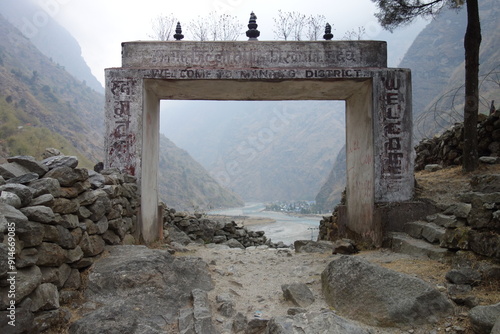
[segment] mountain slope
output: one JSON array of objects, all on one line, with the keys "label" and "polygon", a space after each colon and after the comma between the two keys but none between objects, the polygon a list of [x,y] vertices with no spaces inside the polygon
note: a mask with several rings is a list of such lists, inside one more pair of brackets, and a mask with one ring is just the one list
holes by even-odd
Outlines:
[{"label": "mountain slope", "polygon": [[[0,164],[7,156],[18,155],[29,155],[40,159],[42,154],[47,147],[55,147],[65,154],[79,156],[80,165],[90,168],[96,163],[103,160],[104,108],[104,96],[87,87],[83,82],[73,77],[61,66],[55,63],[41,53],[38,49],[4,18],[0,16],[0,87]],[[215,182],[201,166],[167,139],[162,137],[160,156],[161,165],[159,184],[161,197],[172,207],[180,209],[239,206],[243,204],[241,200]]]},{"label": "mountain slope", "polygon": [[[28,127],[44,127],[52,133],[62,135],[69,143],[71,148],[61,142],[60,148],[76,151],[81,158],[91,164],[91,159],[94,163],[102,159],[103,155],[102,149],[104,124],[103,119],[103,109],[104,97],[91,89],[65,71],[63,67],[55,63],[39,52],[37,48],[6,20],[0,15],[0,32],[3,36],[0,40],[0,97],[18,112],[10,114],[18,119],[19,126]],[[38,158],[45,148],[41,147],[35,152],[29,152]],[[4,151],[9,152],[6,148],[8,142],[3,142]]]},{"label": "mountain slope", "polygon": [[223,207],[236,207],[243,206],[243,202],[239,197],[220,186],[215,179],[212,178],[201,165],[197,162],[185,151],[179,148],[164,135],[160,135],[160,141],[159,182],[159,192],[161,200],[169,206],[178,210],[198,211]]},{"label": "mountain slope", "polygon": [[[449,10],[443,12],[428,24],[426,28],[418,35],[403,59],[399,67],[411,69],[412,73],[414,129],[414,139],[415,143],[424,137],[431,137],[449,127],[454,123],[463,121],[464,69],[464,55],[463,42],[466,26],[465,10],[457,11]],[[479,110],[487,114],[492,100],[497,100],[500,93],[499,85],[500,69],[500,23],[498,19],[500,13],[500,9],[494,0],[479,0],[482,31],[482,41],[480,55],[480,66],[481,80],[480,95],[483,100]],[[331,211],[341,198],[339,189],[343,189],[346,181],[345,171],[335,165],[329,177],[316,197],[316,201],[322,204],[321,209]],[[341,163],[346,159],[339,155],[335,164]]]},{"label": "mountain slope", "polygon": [[[52,17],[58,14],[59,7],[63,5],[56,1],[45,1],[43,2],[31,0],[2,0],[2,4],[0,7],[0,14],[7,18],[16,27],[45,55],[63,67],[76,78],[82,81],[88,86],[100,93],[104,92],[102,85],[92,74],[90,69],[81,56],[82,52],[78,43],[67,30],[57,23]],[[45,4],[44,8],[38,5]]]},{"label": "mountain slope", "polygon": [[[460,11],[448,10],[444,11],[419,34],[401,62],[400,67],[410,68],[412,72],[413,84],[413,109],[415,124],[414,132],[417,140],[426,137],[432,137],[436,132],[441,132],[456,122],[463,121],[464,71],[464,50],[463,41],[467,23],[466,9]],[[480,52],[480,95],[481,99],[480,112],[485,113],[489,112],[490,103],[500,92],[498,88],[498,76],[500,72],[500,23],[498,19],[500,12],[497,2],[493,0],[480,0],[479,4],[482,35],[482,40]]]},{"label": "mountain slope", "polygon": [[345,108],[343,102],[325,101],[230,101],[224,102],[202,101],[183,101],[183,104],[175,103],[164,106],[166,114],[162,121],[162,132],[187,151],[209,170],[214,177],[247,201],[306,200],[312,200],[326,178],[337,153],[345,142]]}]

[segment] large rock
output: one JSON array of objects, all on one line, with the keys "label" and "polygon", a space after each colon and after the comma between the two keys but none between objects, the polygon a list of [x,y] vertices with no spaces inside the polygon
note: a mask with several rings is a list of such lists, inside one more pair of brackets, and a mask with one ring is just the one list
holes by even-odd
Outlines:
[{"label": "large rock", "polygon": [[470,245],[470,249],[476,253],[482,255],[489,257],[495,257],[500,259],[500,234],[496,233],[492,231],[479,231],[473,230],[469,232]]},{"label": "large rock", "polygon": [[54,198],[59,197],[61,192],[61,188],[58,180],[51,178],[46,177],[41,179],[36,180],[29,183],[29,187],[35,190],[33,196],[36,197],[46,194],[51,194]]},{"label": "large rock", "polygon": [[7,180],[29,173],[29,170],[28,170],[22,166],[16,163],[6,163],[0,165],[0,176]]},{"label": "large rock", "polygon": [[63,166],[52,169],[47,173],[46,173],[44,177],[48,177],[53,178],[59,181],[59,182],[62,187],[72,187],[75,183],[86,180],[88,177],[88,173],[86,169],[81,169],[75,168],[75,169],[67,166]]},{"label": "large rock", "polygon": [[398,326],[413,325],[436,322],[439,318],[449,315],[453,310],[453,305],[444,295],[427,283],[420,279],[390,270],[356,257],[348,256],[342,256],[329,264],[322,274],[322,286],[326,301],[341,314],[368,324],[378,326]]},{"label": "large rock", "polygon": [[64,263],[68,262],[68,258],[67,251],[62,248],[58,245],[54,243],[47,242],[43,242],[40,246],[37,247],[38,253],[38,258],[37,265],[41,266],[58,267]]},{"label": "large rock", "polygon": [[494,326],[496,321],[500,316],[500,303],[497,304],[477,306],[470,310],[469,315],[472,325],[473,330],[475,334],[490,334]]},{"label": "large rock", "polygon": [[8,316],[12,314],[8,311],[0,311],[0,327],[2,330],[2,334],[25,334],[38,333],[34,321],[34,317],[33,313],[29,309],[30,305],[23,305],[23,307],[19,307],[18,308],[16,304],[15,317],[15,326],[10,325],[9,322],[13,320]]},{"label": "large rock", "polygon": [[37,287],[34,292],[30,296],[32,302],[30,311],[34,312],[41,311],[53,310],[59,308],[59,295],[58,290],[56,286],[50,283],[44,283]]},{"label": "large rock", "polygon": [[22,206],[21,199],[16,194],[6,191],[2,191],[0,194],[0,202],[6,204],[10,205],[17,209],[21,208]]},{"label": "large rock", "polygon": [[298,240],[294,242],[294,244],[295,252],[300,253],[332,253],[334,246],[332,242],[326,241],[299,240]]},{"label": "large rock", "polygon": [[19,223],[26,222],[29,220],[28,219],[22,212],[18,210],[14,207],[8,204],[0,202],[0,216],[3,216],[6,220],[7,222],[12,223]]},{"label": "large rock", "polygon": [[7,191],[15,194],[20,198],[22,207],[23,206],[28,206],[33,198],[33,194],[31,189],[27,186],[19,184],[6,184],[2,186],[0,186],[0,192]]},{"label": "large rock", "polygon": [[37,161],[34,157],[30,156],[13,156],[15,157],[11,157],[7,158],[7,161],[11,163],[16,163],[21,166],[25,168],[30,172],[35,173],[40,177],[44,175],[49,169],[47,166]]},{"label": "large rock", "polygon": [[28,219],[32,221],[44,223],[48,223],[52,222],[55,218],[54,212],[51,208],[44,206],[30,206],[20,209],[20,210]]},{"label": "large rock", "polygon": [[27,221],[25,222],[20,222],[16,224],[16,232],[17,236],[23,243],[23,247],[32,247],[37,246],[41,244],[43,240],[43,224],[35,222]]},{"label": "large rock", "polygon": [[500,174],[488,174],[484,175],[479,175],[473,176],[470,183],[472,188],[472,191],[482,193],[487,193],[500,192]]},{"label": "large rock", "polygon": [[295,283],[291,284],[285,284],[281,286],[285,300],[291,301],[295,306],[301,307],[305,308],[311,304],[315,301],[314,297],[310,289],[305,284],[301,283]]},{"label": "large rock", "polygon": [[460,268],[456,269],[453,269],[448,272],[445,277],[450,282],[454,284],[458,284],[463,285],[463,284],[470,285],[478,285],[481,281],[481,273],[471,268]]},{"label": "large rock", "polygon": [[55,155],[57,156],[52,156],[45,159],[41,162],[41,163],[45,165],[50,169],[54,169],[59,167],[63,167],[76,168],[78,164],[78,158],[74,156],[69,156]]},{"label": "large rock", "polygon": [[85,232],[79,244],[84,254],[84,256],[95,256],[103,252],[104,251],[105,243],[103,239],[98,235],[90,235],[89,236],[87,232]]},{"label": "large rock", "polygon": [[319,333],[338,334],[369,334],[373,332],[360,326],[341,317],[330,311],[323,311],[321,312],[317,312],[303,313],[292,316],[275,317],[269,321],[265,334],[315,334]]},{"label": "large rock", "polygon": [[176,324],[179,310],[191,303],[191,290],[200,289],[207,291],[213,288],[207,264],[197,258],[183,257],[173,257],[168,251],[149,249],[144,246],[116,246],[111,248],[109,256],[95,263],[94,267],[88,278],[88,284],[85,293],[86,300],[103,305],[97,309],[87,314],[72,324],[69,334],[98,333],[102,334],[113,333],[129,334],[136,333],[165,333],[169,331],[165,329]]},{"label": "large rock", "polygon": [[33,266],[17,270],[16,283],[16,294],[15,298],[17,303],[19,302],[27,296],[33,291],[41,284],[42,280],[42,274],[40,268],[37,266]]},{"label": "large rock", "polygon": [[215,334],[216,332],[213,326],[212,321],[210,306],[208,295],[206,291],[201,289],[195,289],[192,292],[193,304],[194,329],[195,333],[211,334]]},{"label": "large rock", "polygon": [[54,213],[67,214],[72,214],[78,212],[80,206],[78,202],[74,200],[71,200],[63,198],[56,198],[54,201],[53,207],[52,208]]}]

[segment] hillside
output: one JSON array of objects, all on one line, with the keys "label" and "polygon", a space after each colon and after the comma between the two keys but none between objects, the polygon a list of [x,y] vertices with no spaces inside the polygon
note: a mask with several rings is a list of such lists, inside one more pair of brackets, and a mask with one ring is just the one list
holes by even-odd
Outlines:
[{"label": "hillside", "polygon": [[[103,109],[104,97],[73,77],[62,67],[45,56],[27,39],[3,17],[0,15],[0,30],[2,37],[0,41],[0,85],[1,113],[4,120],[2,124],[2,151],[8,155],[29,154],[39,158],[48,143],[56,143],[55,147],[67,153],[78,155],[83,165],[90,166],[103,158]],[[60,141],[61,135],[67,141]]]},{"label": "hillside", "polygon": [[[464,58],[463,41],[466,25],[465,10],[458,11],[448,10],[443,12],[428,24],[416,38],[403,59],[399,67],[412,69],[414,133],[414,144],[424,137],[430,138],[448,128],[454,123],[463,121],[464,69]],[[488,113],[492,99],[497,100],[500,93],[498,82],[500,71],[500,24],[498,20],[500,10],[493,0],[479,0],[482,29],[482,40],[480,58],[481,87],[480,91],[481,101],[480,112]],[[340,190],[345,184],[345,173],[335,165],[333,170],[316,198],[317,202],[322,204],[322,210],[331,211],[340,200]],[[346,159],[339,155],[336,159],[336,164],[341,163]]]},{"label": "hillside", "polygon": [[200,211],[222,207],[236,207],[243,206],[243,202],[239,197],[220,186],[206,171],[201,165],[197,162],[185,151],[179,148],[164,135],[160,135],[160,142],[159,183],[159,191],[161,200],[170,207],[178,210],[195,211]]},{"label": "hillside", "polygon": [[[417,141],[426,137],[432,137],[436,132],[441,132],[456,122],[463,121],[464,69],[464,54],[463,41],[466,28],[466,11],[463,9],[459,11],[446,10],[434,19],[429,24],[417,37],[403,59],[399,67],[412,69],[413,91],[414,132]],[[498,84],[498,76],[500,72],[500,23],[498,19],[500,12],[497,2],[492,0],[479,0],[482,37],[480,53],[480,95],[481,99],[480,112],[488,113],[491,102],[500,92]]]},{"label": "hillside", "polygon": [[200,101],[186,102],[163,106],[166,112],[162,119],[161,131],[189,153],[207,169],[218,180],[242,197],[246,201],[312,200],[328,175],[336,155],[345,141],[345,113],[343,103],[328,101],[286,101],[222,102]]},{"label": "hillside", "polygon": [[[67,72],[64,67],[56,63],[43,54],[8,21],[0,16],[0,59],[0,163],[4,163],[6,157],[17,155],[30,155],[39,159],[47,147],[55,147],[65,154],[79,156],[80,166],[91,168],[99,161],[103,161],[104,109],[104,96],[90,88]],[[243,203],[238,198],[218,185],[199,164],[165,138],[160,153],[161,167],[159,183],[161,196],[171,207],[182,209],[237,206]]]},{"label": "hillside", "polygon": [[[0,14],[6,18],[24,34],[37,49],[57,63],[65,68],[68,72],[91,88],[100,93],[104,93],[104,90],[100,82],[93,76],[89,67],[81,56],[82,52],[79,44],[68,31],[55,21],[52,17],[58,14],[59,6],[64,4],[62,2],[46,3],[46,8],[39,7],[41,1],[31,0],[3,0],[0,9]],[[45,19],[41,23],[32,21],[34,17]]]}]

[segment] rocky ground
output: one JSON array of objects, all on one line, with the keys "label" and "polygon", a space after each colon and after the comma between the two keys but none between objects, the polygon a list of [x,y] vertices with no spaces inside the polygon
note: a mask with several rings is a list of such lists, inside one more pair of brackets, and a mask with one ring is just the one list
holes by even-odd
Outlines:
[{"label": "rocky ground", "polygon": [[[307,285],[314,294],[315,302],[306,309],[310,312],[329,308],[322,296],[321,287],[321,273],[331,261],[339,255],[312,253],[296,253],[292,250],[284,249],[267,249],[263,247],[243,249],[228,249],[192,244],[177,255],[182,256],[198,256],[208,263],[215,288],[209,294],[213,311],[222,305],[217,302],[217,296],[228,294],[234,302],[235,311],[243,314],[249,319],[256,317],[269,318],[286,314],[289,309],[295,307],[291,302],[285,300],[281,285],[299,282]],[[355,255],[382,266],[396,271],[418,277],[445,292],[447,283],[445,274],[452,269],[452,264],[396,253],[386,249],[371,251],[363,251]],[[460,167],[453,167],[433,172],[421,171],[416,174],[419,196],[432,200],[441,206],[446,207],[455,201],[457,194],[469,190],[469,180],[472,174],[464,174]],[[467,315],[468,309],[463,307],[457,309],[454,315],[434,325],[420,326],[404,329],[409,333],[472,333]],[[473,295],[483,304],[488,305],[500,302],[500,285],[485,282],[473,289]],[[229,326],[227,319],[219,313],[214,312],[217,325],[222,333],[232,333],[223,327]],[[481,165],[480,169],[473,174],[500,173],[500,165]],[[400,329],[375,329],[374,333],[402,333]]]},{"label": "rocky ground", "polygon": [[[281,286],[285,284],[298,283],[305,283],[313,293],[315,299],[314,303],[307,307],[307,311],[318,311],[330,308],[326,302],[321,291],[321,274],[329,262],[339,257],[339,255],[312,253],[296,253],[292,250],[258,249],[224,249],[193,245],[188,247],[189,251],[180,254],[181,256],[190,255],[200,257],[208,263],[215,288],[209,294],[213,311],[217,310],[221,304],[217,302],[217,297],[226,294],[230,295],[234,303],[235,311],[244,314],[249,320],[255,317],[269,319],[273,317],[286,315],[289,309],[296,307],[292,302],[285,300]],[[363,252],[354,255],[393,269],[412,273],[413,270],[418,270],[420,275],[416,275],[436,284],[445,284],[444,275],[451,268],[447,265],[435,261],[419,259],[385,250]],[[455,326],[467,328],[466,314],[459,314],[444,322],[431,326],[410,328],[406,329],[410,333],[446,333]],[[232,324],[219,312],[215,312],[215,322],[221,333],[232,333],[230,329],[224,328]],[[400,329],[380,329],[372,328],[375,333],[401,333]],[[427,270],[423,271],[424,266]]]},{"label": "rocky ground", "polygon": [[[152,260],[155,251],[161,254],[158,264],[167,259],[183,271],[192,270],[198,270],[200,274],[190,274],[186,277],[197,277],[193,284],[205,288],[209,287],[206,304],[211,308],[209,316],[202,303],[200,308],[199,303],[204,297],[196,297],[193,289],[193,311],[181,312],[184,323],[194,314],[204,314],[205,327],[209,318],[218,333],[264,333],[259,327],[247,327],[246,331],[234,331],[239,322],[246,324],[254,320],[265,320],[302,312],[300,307],[286,298],[282,286],[300,283],[308,287],[314,299],[310,305],[301,308],[311,312],[333,311],[343,316],[345,311],[336,310],[327,304],[322,289],[322,273],[332,261],[340,260],[342,255],[334,255],[329,251],[321,253],[298,253],[289,248],[273,249],[266,246],[250,247],[243,249],[211,244],[168,245],[160,243],[153,245],[150,255],[141,254],[146,250],[140,250],[133,269],[142,273],[140,277],[132,278],[133,270],[116,276],[128,290],[120,292],[111,292],[109,298],[100,296],[105,285],[113,285],[102,279],[102,272],[113,272],[131,269],[127,266],[106,268],[98,263],[89,272],[89,281],[85,299],[80,303],[72,303],[73,322],[78,321],[69,332],[73,334],[84,333],[96,323],[105,328],[120,325],[125,333],[136,322],[124,314],[129,311],[133,313],[141,308],[136,300],[124,302],[131,295],[144,295],[154,301],[153,306],[146,309],[145,314],[164,308],[162,299],[156,296],[168,288],[162,282],[173,279],[168,269],[164,269]],[[449,283],[445,277],[452,268],[452,264],[393,252],[385,249],[358,252],[351,257],[363,259],[383,267],[421,279],[432,287],[446,294]],[[452,203],[456,194],[467,190],[470,175],[464,175],[457,166],[434,172],[421,171],[416,174],[419,196],[429,198],[444,207]],[[345,333],[409,333],[422,334],[457,333],[472,334],[468,307],[457,305],[452,313],[430,324],[410,324],[402,328],[372,327],[359,323],[361,330],[357,329]],[[481,305],[490,305],[500,302],[500,284],[491,282],[482,282],[467,295]],[[482,166],[478,173],[500,173],[500,165]],[[182,330],[174,325],[161,331],[151,331],[151,333],[178,333]],[[186,305],[186,294],[175,291],[178,295],[179,305]],[[163,322],[151,316],[150,326],[155,326]],[[152,269],[141,270],[141,263],[152,264]],[[171,257],[160,249],[175,250],[175,254]],[[144,282],[152,282],[155,291],[148,290]],[[121,294],[123,298],[111,301],[111,297]],[[184,281],[183,276],[179,272],[177,281]],[[175,318],[177,313],[171,312],[169,319]],[[80,319],[85,317],[89,319],[90,325]],[[214,333],[202,330],[196,333]],[[199,262],[193,258],[201,258],[204,262]],[[110,261],[113,267],[117,261]],[[104,330],[99,333],[112,333]],[[128,261],[126,257],[122,261]]]}]

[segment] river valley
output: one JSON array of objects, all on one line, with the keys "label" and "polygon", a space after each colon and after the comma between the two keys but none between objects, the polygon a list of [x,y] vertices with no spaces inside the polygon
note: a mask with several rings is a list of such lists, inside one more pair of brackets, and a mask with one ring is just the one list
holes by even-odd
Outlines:
[{"label": "river valley", "polygon": [[[262,203],[246,203],[244,207],[235,208],[212,211],[207,214],[212,215],[231,216],[236,222],[246,226],[249,230],[258,231],[264,231],[266,236],[271,239],[274,243],[281,241],[287,245],[292,244],[296,240],[308,240],[312,239],[316,240],[318,233],[318,229],[321,216],[309,215],[296,215],[272,211],[265,211],[265,205]],[[248,223],[250,221],[253,223]]]}]

